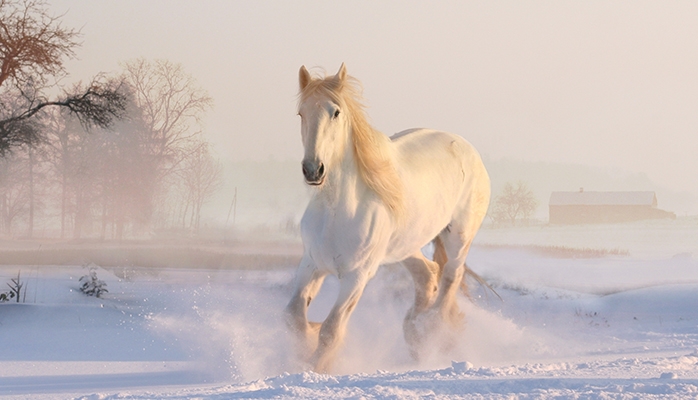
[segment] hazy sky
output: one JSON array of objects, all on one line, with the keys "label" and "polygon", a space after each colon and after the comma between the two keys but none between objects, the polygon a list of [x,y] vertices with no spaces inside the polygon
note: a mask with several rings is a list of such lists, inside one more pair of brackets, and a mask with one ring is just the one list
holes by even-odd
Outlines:
[{"label": "hazy sky", "polygon": [[300,65],[324,67],[331,74],[345,61],[350,74],[362,81],[370,118],[377,128],[389,134],[411,127],[430,127],[462,134],[489,158],[511,158],[534,161],[577,163],[645,173],[658,184],[680,191],[698,192],[698,2],[520,1],[501,2],[313,1],[52,1],[52,7],[69,27],[82,27],[83,41],[77,59],[67,64],[72,81],[119,70],[119,62],[140,57],[151,59],[163,58],[182,64],[215,99],[215,109],[207,115],[205,129],[222,159],[301,159],[302,153],[296,109],[297,72]]}]

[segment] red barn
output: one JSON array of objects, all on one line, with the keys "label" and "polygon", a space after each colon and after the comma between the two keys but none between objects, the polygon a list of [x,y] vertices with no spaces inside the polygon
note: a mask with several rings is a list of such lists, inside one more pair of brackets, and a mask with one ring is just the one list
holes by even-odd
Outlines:
[{"label": "red barn", "polygon": [[549,222],[553,224],[616,223],[650,219],[677,218],[674,213],[658,209],[655,192],[647,191],[613,192],[586,192],[582,189],[577,192],[553,192],[550,197],[549,206]]}]

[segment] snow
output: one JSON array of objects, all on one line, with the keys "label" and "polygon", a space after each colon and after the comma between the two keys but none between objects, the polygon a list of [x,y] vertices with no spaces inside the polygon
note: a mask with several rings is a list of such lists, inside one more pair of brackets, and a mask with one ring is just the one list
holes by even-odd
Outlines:
[{"label": "snow", "polygon": [[[468,260],[469,266],[488,280],[503,300],[474,283],[469,299],[462,295],[461,306],[466,315],[466,328],[445,352],[443,337],[434,338],[433,349],[419,364],[410,358],[402,336],[402,319],[413,297],[410,276],[399,266],[385,266],[368,286],[350,323],[349,332],[334,374],[324,375],[307,371],[293,356],[281,313],[289,297],[294,266],[265,270],[201,269],[194,265],[188,268],[97,268],[97,277],[106,282],[109,292],[98,298],[81,294],[79,278],[90,272],[85,266],[0,266],[0,281],[3,285],[19,271],[27,289],[25,303],[0,303],[0,398],[79,399],[371,398],[400,399],[425,398],[694,398],[698,396],[698,225],[693,219],[673,221],[585,227],[539,227],[482,230]],[[528,245],[628,249],[628,255],[563,257]],[[313,319],[324,318],[335,295],[338,281],[330,278],[309,311]]]}]

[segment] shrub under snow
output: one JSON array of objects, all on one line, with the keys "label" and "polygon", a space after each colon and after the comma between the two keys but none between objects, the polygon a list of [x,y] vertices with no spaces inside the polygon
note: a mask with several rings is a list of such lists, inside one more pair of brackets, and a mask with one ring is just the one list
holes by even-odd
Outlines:
[{"label": "shrub under snow", "polygon": [[79,279],[80,285],[81,283],[80,290],[88,296],[94,296],[99,298],[104,293],[108,293],[106,286],[108,285],[102,280],[98,279],[97,274],[97,268],[99,267],[92,263],[87,266],[89,270],[88,274],[83,276]]}]

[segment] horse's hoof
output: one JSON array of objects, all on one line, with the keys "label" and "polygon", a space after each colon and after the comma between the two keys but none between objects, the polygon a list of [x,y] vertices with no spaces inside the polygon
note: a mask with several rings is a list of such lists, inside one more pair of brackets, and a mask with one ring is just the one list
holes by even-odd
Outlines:
[{"label": "horse's hoof", "polygon": [[465,322],[464,314],[456,306],[440,308],[434,307],[416,315],[409,313],[405,319],[403,325],[403,332],[411,356],[416,362],[426,357],[432,352],[435,351],[442,354],[448,354],[457,346],[459,334],[464,330]]},{"label": "horse's hoof", "polygon": [[403,324],[403,333],[408,346],[411,357],[418,362],[423,356],[426,344],[433,335],[439,328],[441,319],[438,314],[433,310],[429,310],[418,314],[408,314]]}]

